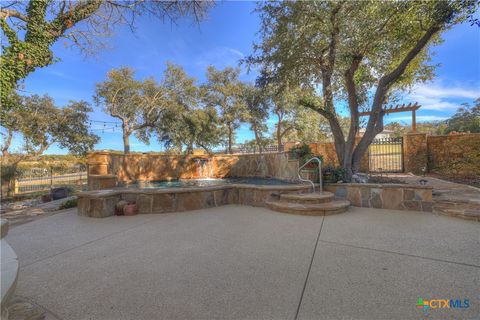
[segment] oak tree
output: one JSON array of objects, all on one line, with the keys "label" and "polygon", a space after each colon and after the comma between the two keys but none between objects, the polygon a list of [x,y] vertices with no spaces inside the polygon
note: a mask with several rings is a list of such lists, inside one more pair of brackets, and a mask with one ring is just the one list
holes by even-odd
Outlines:
[{"label": "oak tree", "polygon": [[[317,112],[327,119],[332,131],[338,159],[347,174],[347,178],[359,170],[360,161],[375,136],[383,130],[384,103],[400,90],[408,89],[414,83],[431,79],[435,68],[430,62],[432,45],[441,42],[441,33],[452,26],[465,20],[476,8],[478,2],[469,0],[415,1],[289,1],[260,3],[258,9],[261,16],[261,42],[255,45],[256,53],[247,59],[248,64],[261,66],[261,82],[294,85],[310,88],[316,94],[300,98],[300,104]],[[347,135],[342,132],[338,116],[345,105],[350,115],[350,127]],[[360,126],[359,111],[372,111],[366,123],[366,131],[357,144],[356,139]]]},{"label": "oak tree", "polygon": [[205,101],[206,105],[216,108],[219,112],[222,121],[226,127],[227,133],[227,147],[228,153],[232,153],[232,147],[234,143],[236,130],[240,127],[241,122],[244,120],[247,109],[243,95],[244,93],[244,83],[239,79],[240,73],[240,69],[236,68],[228,67],[222,70],[217,70],[214,66],[209,66],[207,70],[207,81],[203,88],[205,95]]},{"label": "oak tree", "polygon": [[145,143],[149,144],[149,136],[144,134],[145,129],[154,127],[161,118],[167,107],[167,102],[166,93],[163,87],[159,86],[153,78],[149,78],[142,81],[134,79],[134,72],[131,68],[126,68],[114,69],[108,72],[106,81],[97,84],[94,100],[97,105],[103,108],[105,112],[121,121],[124,152],[127,155],[130,151],[129,137],[136,132],[138,138]]},{"label": "oak tree", "polygon": [[168,148],[175,148],[181,152],[185,146],[185,153],[191,154],[196,146],[202,148],[210,153],[214,146],[218,145],[224,142],[225,131],[217,111],[213,106],[209,106],[205,104],[204,99],[205,91],[199,87],[195,78],[189,76],[181,66],[168,63],[161,85],[168,101],[163,119],[156,124],[148,133],[154,134],[158,137],[159,141],[164,143]]},{"label": "oak tree", "polygon": [[243,143],[251,147],[252,147],[261,153],[270,140],[265,137],[268,130],[266,122],[269,115],[270,107],[270,100],[264,90],[251,84],[246,84],[244,87],[244,91],[243,95],[246,107],[246,111],[244,119],[249,125],[250,129],[254,134],[254,141],[247,143]]},{"label": "oak tree", "polygon": [[75,46],[85,53],[96,52],[102,42],[98,40],[111,34],[115,26],[119,24],[126,24],[134,31],[136,19],[140,16],[146,15],[163,20],[168,19],[174,22],[183,16],[194,16],[197,21],[201,19],[212,2],[204,1],[184,1],[176,0],[172,1],[114,0],[83,0],[79,1],[63,0],[37,0],[21,1],[14,0],[10,1],[1,1],[0,14],[0,27],[2,38],[2,50],[0,66],[1,79],[0,83],[1,103],[3,109],[14,107],[12,95],[19,81],[38,68],[45,67],[57,61],[51,47],[61,39],[68,45]]}]

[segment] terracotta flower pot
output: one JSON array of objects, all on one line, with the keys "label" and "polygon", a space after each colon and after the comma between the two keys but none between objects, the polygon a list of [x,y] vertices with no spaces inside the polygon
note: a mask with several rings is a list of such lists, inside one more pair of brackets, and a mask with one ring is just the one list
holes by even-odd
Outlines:
[{"label": "terracotta flower pot", "polygon": [[124,215],[124,208],[128,203],[128,202],[124,200],[121,200],[116,204],[115,209],[115,215]]},{"label": "terracotta flower pot", "polygon": [[138,213],[138,206],[136,203],[132,203],[130,204],[126,204],[123,209],[124,215],[126,216],[130,216],[137,215]]}]

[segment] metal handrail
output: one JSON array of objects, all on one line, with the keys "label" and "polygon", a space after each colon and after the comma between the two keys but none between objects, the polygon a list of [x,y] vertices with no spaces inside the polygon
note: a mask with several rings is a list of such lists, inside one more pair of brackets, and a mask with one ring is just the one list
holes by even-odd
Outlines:
[{"label": "metal handrail", "polygon": [[319,176],[320,186],[320,194],[322,191],[322,177],[321,164],[321,160],[317,157],[313,157],[310,159],[301,166],[298,170],[298,177],[300,181],[307,182],[311,183],[313,191],[314,193],[315,191],[315,186],[313,182],[311,180],[307,179],[303,179],[300,174],[302,169],[309,163],[313,161],[317,161],[318,163]]}]

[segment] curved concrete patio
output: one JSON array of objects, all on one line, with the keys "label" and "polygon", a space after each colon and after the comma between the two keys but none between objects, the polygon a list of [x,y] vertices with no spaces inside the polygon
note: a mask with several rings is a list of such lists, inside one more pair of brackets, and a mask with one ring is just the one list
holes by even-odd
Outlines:
[{"label": "curved concrete patio", "polygon": [[[324,217],[299,216],[279,213],[263,208],[243,206],[226,206],[188,212],[95,219],[77,216],[75,209],[10,229],[7,239],[18,255],[20,268],[16,294],[30,299],[62,319],[408,319],[478,319],[480,312],[480,223],[426,213],[358,208],[353,207],[346,213]],[[416,307],[417,299],[470,299],[470,308],[421,311]]]}]

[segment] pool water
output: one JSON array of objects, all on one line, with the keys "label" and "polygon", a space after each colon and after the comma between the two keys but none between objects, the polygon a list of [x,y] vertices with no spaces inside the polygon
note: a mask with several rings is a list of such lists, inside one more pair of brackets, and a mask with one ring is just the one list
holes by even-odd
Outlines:
[{"label": "pool water", "polygon": [[130,188],[144,188],[151,189],[174,188],[203,187],[206,186],[217,186],[231,184],[241,184],[264,185],[289,185],[294,183],[277,179],[257,178],[226,178],[224,179],[186,179],[182,180],[162,181],[142,181],[135,183],[130,184],[125,187]]}]

